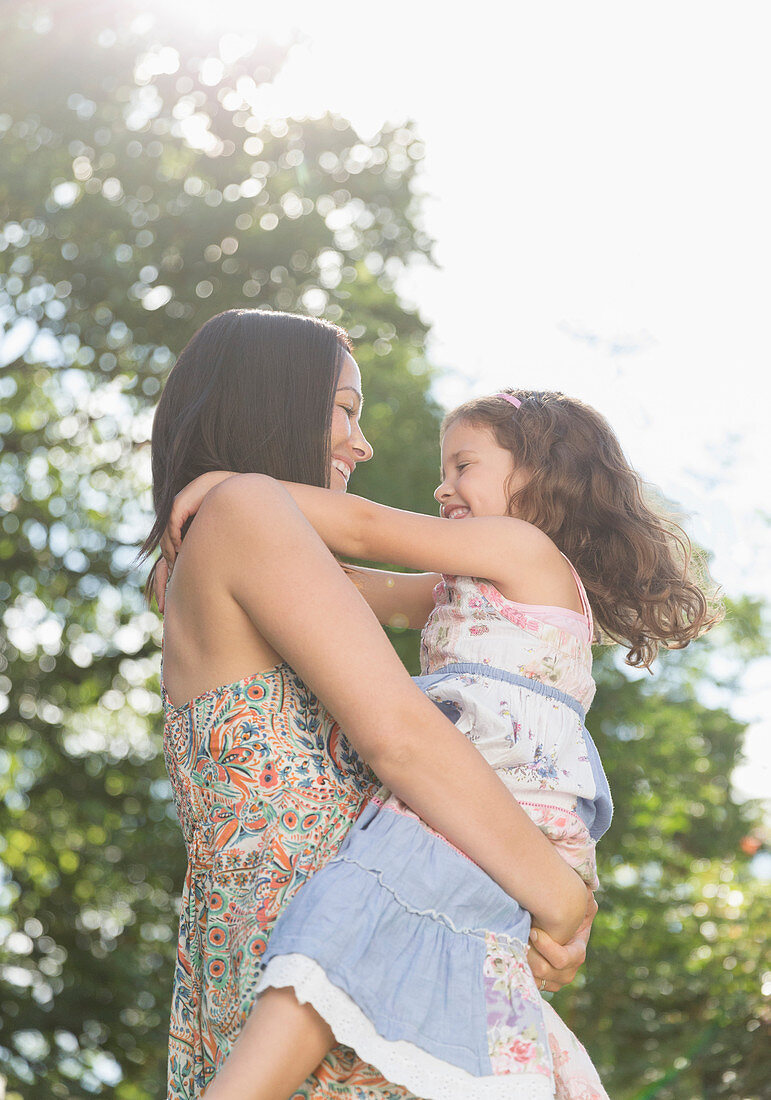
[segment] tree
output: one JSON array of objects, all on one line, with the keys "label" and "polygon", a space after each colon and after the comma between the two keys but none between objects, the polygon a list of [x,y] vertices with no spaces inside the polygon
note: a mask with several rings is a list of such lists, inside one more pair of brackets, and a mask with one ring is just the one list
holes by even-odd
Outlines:
[{"label": "tree", "polygon": [[204,319],[234,305],[298,310],[340,321],[360,344],[358,355],[368,393],[367,427],[380,463],[356,476],[362,492],[415,507],[430,507],[438,416],[423,355],[425,326],[394,294],[393,278],[412,253],[430,251],[413,218],[413,176],[423,149],[409,126],[393,127],[364,142],[342,118],[266,124],[258,118],[260,86],[275,74],[283,58],[271,46],[250,47],[226,35],[217,45],[140,17],[144,4],[114,4],[107,32],[104,8],[87,17],[81,5],[32,5],[7,18],[3,34],[0,318],[5,331],[0,428],[0,596],[4,605],[0,687],[3,713],[4,963],[10,967],[1,1000],[4,1073],[21,1096],[64,1097],[83,1090],[127,1098],[159,1096],[164,1073],[167,1019],[184,851],[161,761],[157,689],[159,621],[141,598],[142,574],[131,565],[150,518],[148,443],[153,406],[174,357]]},{"label": "tree", "polygon": [[[161,1095],[183,850],[160,754],[157,615],[145,607],[133,558],[150,521],[148,445],[152,408],[174,357],[201,322],[221,309],[240,304],[304,310],[341,322],[354,334],[367,392],[365,426],[378,458],[356,472],[356,490],[387,503],[433,512],[439,416],[423,351],[426,328],[392,289],[400,267],[414,253],[430,254],[412,192],[421,147],[411,126],[391,127],[365,142],[339,117],[265,124],[260,117],[260,89],[280,68],[282,54],[266,44],[248,49],[231,35],[214,44],[166,22],[147,23],[139,0],[87,8],[82,3],[28,4],[4,18],[0,75],[0,321],[6,334],[0,358],[0,601],[0,705],[2,713],[0,933],[2,1064],[13,1097],[41,1099],[92,1094],[139,1100]],[[556,1004],[599,1061],[612,1095],[620,1098],[758,1097],[762,1093],[759,888],[740,844],[753,825],[752,809],[731,803],[728,784],[743,730],[723,706],[704,699],[704,684],[715,684],[709,653],[749,658],[760,630],[756,610],[746,605],[708,646],[665,656],[655,680],[623,674],[611,653],[598,657],[598,695],[590,719],[616,798],[616,821],[600,848],[604,889],[586,974]],[[415,672],[414,637],[396,632],[395,644]]]},{"label": "tree", "polygon": [[[595,673],[599,689],[588,719],[615,795],[614,821],[598,849],[601,890],[587,968],[576,986],[558,995],[556,1006],[593,1053],[611,1095],[626,1100],[761,1097],[768,1083],[765,1053],[769,1015],[762,993],[764,940],[761,904],[768,887],[753,874],[750,858],[756,846],[742,843],[758,827],[757,806],[731,800],[730,776],[739,761],[744,728],[723,705],[705,704],[702,695],[730,697],[735,689],[735,671],[764,650],[759,606],[745,600],[730,607],[728,620],[709,638],[682,652],[661,654],[652,677],[623,674],[617,652],[599,653]],[[730,674],[717,676],[715,655]]]}]

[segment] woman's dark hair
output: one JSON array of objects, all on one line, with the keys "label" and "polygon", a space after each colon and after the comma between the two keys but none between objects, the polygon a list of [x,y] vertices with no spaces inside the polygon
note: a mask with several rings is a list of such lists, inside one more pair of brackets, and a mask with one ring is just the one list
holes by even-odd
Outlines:
[{"label": "woman's dark hair", "polygon": [[490,430],[500,447],[511,452],[516,466],[530,473],[527,483],[509,498],[509,512],[543,530],[574,565],[587,590],[596,621],[606,639],[628,646],[627,664],[648,668],[661,645],[680,649],[722,618],[722,609],[707,578],[706,564],[693,552],[689,539],[628,463],[609,423],[589,405],[559,393],[515,389],[506,391],[522,403],[518,409],[499,395],[472,399],[449,413],[442,424],[442,435],[457,421]]},{"label": "woman's dark hair", "polygon": [[283,480],[328,487],[330,474],[330,430],[336,389],[344,354],[353,348],[346,331],[327,321],[298,315],[252,309],[232,309],[214,316],[199,329],[180,354],[169,375],[154,417],[152,436],[152,469],[155,522],[139,553],[144,559],[157,547],[169,519],[175,495],[198,475],[214,470],[261,473]]}]

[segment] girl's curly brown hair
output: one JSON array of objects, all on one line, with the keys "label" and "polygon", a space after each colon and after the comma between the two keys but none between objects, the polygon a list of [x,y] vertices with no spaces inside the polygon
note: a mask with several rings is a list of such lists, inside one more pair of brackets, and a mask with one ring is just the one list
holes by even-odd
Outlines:
[{"label": "girl's curly brown hair", "polygon": [[526,485],[509,498],[509,512],[543,530],[574,565],[587,589],[596,621],[606,640],[628,645],[627,664],[649,668],[660,647],[682,648],[721,619],[722,609],[708,583],[703,555],[696,556],[685,533],[652,498],[652,494],[628,463],[612,429],[600,414],[580,401],[559,393],[515,389],[505,391],[522,402],[516,409],[500,395],[470,400],[446,415],[441,434],[459,420],[491,431],[499,445],[512,453],[516,466],[531,472]]}]

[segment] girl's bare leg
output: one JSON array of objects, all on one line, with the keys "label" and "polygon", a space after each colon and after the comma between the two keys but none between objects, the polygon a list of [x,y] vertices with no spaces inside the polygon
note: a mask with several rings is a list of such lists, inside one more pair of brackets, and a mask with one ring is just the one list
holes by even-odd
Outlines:
[{"label": "girl's bare leg", "polygon": [[205,1093],[205,1100],[288,1100],[319,1064],[336,1042],[331,1029],[309,1004],[300,1005],[291,988],[271,988],[261,995],[222,1067]]}]

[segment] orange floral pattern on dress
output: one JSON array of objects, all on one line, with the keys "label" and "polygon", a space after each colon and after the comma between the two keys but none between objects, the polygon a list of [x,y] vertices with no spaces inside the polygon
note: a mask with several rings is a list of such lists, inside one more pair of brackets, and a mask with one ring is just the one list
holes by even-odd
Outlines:
[{"label": "orange floral pattern on dress", "polygon": [[[162,688],[165,713],[164,755],[189,858],[182,897],[170,1027],[168,1100],[198,1100],[228,1053],[252,1007],[270,932],[279,913],[308,878],[332,857],[378,783],[321,703],[288,666],[282,665],[206,693],[182,707],[173,707]],[[405,1100],[411,1094],[389,1082],[347,1048],[337,1046],[296,1094],[297,1100],[326,1100],[346,1094],[376,1100]]]}]

